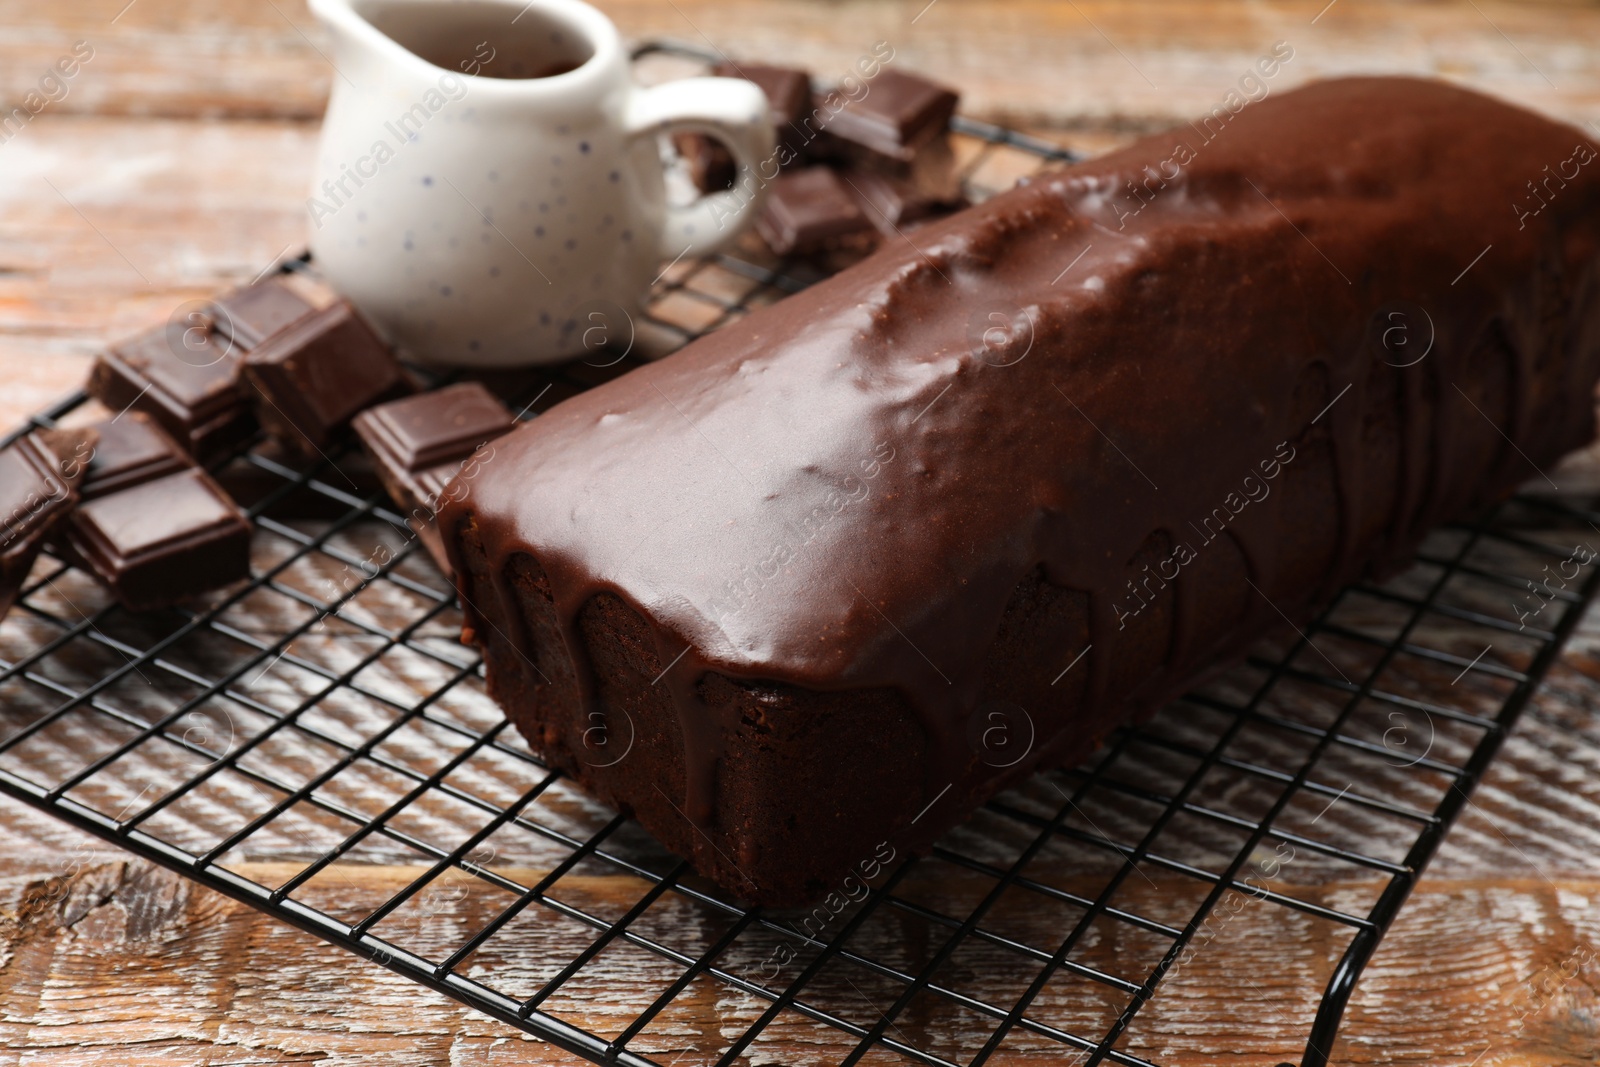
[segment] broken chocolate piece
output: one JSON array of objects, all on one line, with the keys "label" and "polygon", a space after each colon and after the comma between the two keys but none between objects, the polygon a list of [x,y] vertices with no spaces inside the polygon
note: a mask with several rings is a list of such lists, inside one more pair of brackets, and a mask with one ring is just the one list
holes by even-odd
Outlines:
[{"label": "broken chocolate piece", "polygon": [[771,108],[774,130],[778,131],[778,144],[789,147],[789,152],[796,157],[805,154],[806,134],[799,123],[811,103],[811,75],[795,67],[770,67],[750,62],[736,66],[730,62],[718,62],[711,72],[719,78],[742,78],[761,87]]},{"label": "broken chocolate piece", "polygon": [[240,351],[247,351],[314,312],[317,308],[284,280],[274,277],[232,291],[213,301],[208,313],[216,333],[233,342]]},{"label": "broken chocolate piece", "polygon": [[0,452],[0,617],[14,604],[46,538],[68,517],[78,500],[77,484],[81,481],[94,438],[89,431],[37,431],[25,435]]},{"label": "broken chocolate piece", "polygon": [[[713,67],[711,74],[718,77],[741,78],[755,83],[767,96],[779,147],[774,163],[784,169],[804,162],[807,143],[813,137],[801,124],[811,102],[811,81],[808,72],[802,69],[758,64],[722,62]],[[702,134],[686,133],[677,135],[675,142],[679,152],[686,160],[696,187],[706,192],[734,187],[737,176],[732,156],[721,142]]]},{"label": "broken chocolate piece", "polygon": [[712,69],[713,76],[741,78],[751,81],[761,88],[767,97],[780,143],[789,143],[789,138],[800,132],[789,128],[802,117],[810,103],[811,83],[809,73],[802,69],[759,64],[722,62]]},{"label": "broken chocolate piece", "polygon": [[842,178],[864,207],[867,216],[885,235],[893,235],[907,226],[965,206],[965,198],[956,184],[953,192],[931,192],[920,188],[912,181],[893,177],[873,170],[853,169],[840,173]]},{"label": "broken chocolate piece", "polygon": [[193,467],[82,503],[72,514],[64,536],[72,553],[87,564],[126,608],[145,611],[166,606],[248,577],[251,528],[248,519],[205,472]]},{"label": "broken chocolate piece", "polygon": [[872,245],[877,236],[876,228],[838,175],[827,167],[815,166],[780,176],[772,185],[755,223],[756,229],[774,252],[780,255],[803,255],[836,248]]},{"label": "broken chocolate piece", "polygon": [[81,492],[88,468],[97,452],[100,438],[98,426],[42,429],[34,431],[57,458],[60,472],[66,481]]},{"label": "broken chocolate piece", "polygon": [[450,571],[435,520],[439,501],[448,483],[464,470],[482,445],[512,430],[516,421],[502,403],[480,383],[466,382],[374,407],[357,415],[352,426],[373,459],[389,495],[407,516],[407,522],[448,577]]},{"label": "broken chocolate piece", "polygon": [[303,459],[318,458],[360,410],[409,391],[409,386],[392,352],[347,301],[341,301],[302,318],[249,351],[244,358],[245,377],[255,397],[257,417],[268,432]]},{"label": "broken chocolate piece", "polygon": [[135,409],[150,414],[192,455],[203,460],[247,438],[254,428],[240,374],[240,352],[234,343],[202,326],[178,323],[166,323],[113,346],[96,359],[87,387],[90,394],[116,412]]},{"label": "broken chocolate piece", "polygon": [[117,417],[93,424],[91,428],[99,438],[89,458],[79,493],[82,500],[89,500],[192,467],[193,461],[173,439],[149,415],[130,410]]},{"label": "broken chocolate piece", "polygon": [[870,165],[875,163],[892,169],[912,165],[920,148],[932,142],[946,130],[959,98],[955,92],[925,78],[886,68],[870,84],[869,91],[857,99],[846,101],[828,121],[824,130],[828,147],[848,159]]}]

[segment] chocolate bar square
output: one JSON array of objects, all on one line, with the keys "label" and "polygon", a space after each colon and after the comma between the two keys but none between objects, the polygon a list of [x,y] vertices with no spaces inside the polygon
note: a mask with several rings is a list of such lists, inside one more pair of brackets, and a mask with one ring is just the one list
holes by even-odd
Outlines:
[{"label": "chocolate bar square", "polygon": [[755,223],[756,229],[774,252],[780,255],[803,255],[835,248],[872,244],[878,232],[840,177],[828,167],[815,166],[782,175],[773,183]]},{"label": "chocolate bar square", "polygon": [[410,391],[402,369],[389,348],[347,301],[341,301],[302,318],[249,351],[244,358],[245,377],[255,397],[257,417],[268,432],[301,458],[318,458],[360,410]]},{"label": "chocolate bar square", "polygon": [[241,351],[247,351],[314,312],[317,307],[293,288],[285,279],[273,277],[232,291],[213,301],[207,311],[214,331],[232,342]]},{"label": "chocolate bar square", "polygon": [[808,72],[803,69],[754,63],[736,64],[726,60],[712,67],[713,76],[747,79],[760,87],[768,98],[775,124],[782,125],[797,120],[810,103],[811,80]]},{"label": "chocolate bar square", "polygon": [[134,611],[167,606],[249,576],[250,522],[205,472],[193,467],[82,503],[73,513],[65,534],[69,549],[92,569],[123,605]]},{"label": "chocolate bar square", "polygon": [[912,180],[897,178],[874,170],[851,168],[841,172],[841,178],[851,190],[865,209],[866,216],[886,235],[893,235],[910,225],[964,206],[965,198],[955,181],[944,188],[923,188]]},{"label": "chocolate bar square", "polygon": [[[713,76],[748,79],[762,89],[768,100],[780,150],[774,162],[785,168],[802,162],[811,136],[801,123],[811,103],[811,80],[808,72],[802,69],[759,64],[723,62],[713,66]],[[703,134],[688,133],[677,135],[676,146],[688,163],[693,181],[703,192],[733,187],[737,178],[733,157],[720,142]]]},{"label": "chocolate bar square", "polygon": [[806,136],[799,123],[811,104],[811,81],[809,73],[803,69],[759,64],[723,62],[716,65],[712,71],[714,76],[741,78],[751,81],[762,89],[768,100],[778,142],[787,146],[797,154],[804,151]]},{"label": "chocolate bar square", "polygon": [[484,444],[512,430],[516,420],[494,395],[480,383],[467,382],[373,407],[357,415],[352,426],[374,461],[388,494],[406,514],[408,524],[447,576],[450,571],[435,520],[440,498],[448,484]]},{"label": "chocolate bar square", "polygon": [[114,411],[139,410],[150,414],[192,455],[203,460],[247,438],[254,428],[240,374],[240,353],[236,345],[203,326],[168,322],[111,347],[97,358],[88,380],[88,392]]},{"label": "chocolate bar square", "polygon": [[79,491],[80,499],[89,500],[186,469],[194,462],[173,439],[149,415],[136,411],[128,411],[117,417],[92,424],[98,439],[87,465]]},{"label": "chocolate bar square", "polygon": [[868,83],[868,91],[856,100],[847,100],[827,122],[825,130],[830,146],[849,158],[870,164],[876,162],[894,167],[911,165],[919,149],[945,132],[960,97],[953,91],[925,78],[886,68]]},{"label": "chocolate bar square", "polygon": [[0,617],[12,607],[47,537],[65,521],[79,500],[77,486],[87,465],[94,434],[84,431],[38,431],[24,435],[0,452]]}]

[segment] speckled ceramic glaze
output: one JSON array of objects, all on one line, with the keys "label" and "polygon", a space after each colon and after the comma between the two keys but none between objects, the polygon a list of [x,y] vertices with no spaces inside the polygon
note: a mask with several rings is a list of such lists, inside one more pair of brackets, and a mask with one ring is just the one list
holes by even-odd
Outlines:
[{"label": "speckled ceramic glaze", "polygon": [[759,181],[679,207],[667,204],[658,134],[680,129],[708,133],[727,143],[743,173],[754,173],[775,147],[766,100],[756,85],[738,79],[694,78],[646,89],[634,84],[615,26],[597,10],[575,0],[311,0],[311,8],[333,33],[335,74],[309,204],[314,258],[324,275],[396,343],[429,362],[491,367],[555,362],[592,350],[603,334],[620,333],[664,264],[686,254],[703,255],[729,242],[749,220],[758,202]]}]

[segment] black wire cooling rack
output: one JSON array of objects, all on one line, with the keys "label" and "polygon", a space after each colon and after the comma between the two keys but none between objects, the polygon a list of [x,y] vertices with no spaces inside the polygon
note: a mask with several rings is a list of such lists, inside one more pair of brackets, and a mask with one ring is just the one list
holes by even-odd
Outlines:
[{"label": "black wire cooling rack", "polygon": [[[287,465],[257,440],[216,468],[256,521],[252,579],[187,610],[131,616],[81,574],[46,557],[0,634],[0,790],[94,834],[594,1062],[630,1065],[800,1063],[1159,1063],[1202,1003],[1231,1019],[1256,1019],[1226,1047],[1246,1050],[1264,1028],[1308,1033],[1302,1067],[1322,1067],[1358,975],[1595,592],[1598,513],[1567,497],[1519,496],[1476,524],[1436,531],[1412,568],[1385,584],[1352,586],[1302,632],[1291,632],[1142,724],[1121,730],[1084,766],[1040,776],[994,800],[924,857],[885,871],[868,897],[797,914],[745,909],[700,879],[629,821],[594,804],[530,753],[485,695],[478,657],[455,640],[460,619],[450,591],[350,446],[310,470]],[[675,265],[659,283],[639,335],[666,350],[810,283],[826,268],[775,261],[752,238],[739,253]],[[954,142],[976,199],[1070,153],[1001,128],[958,119]],[[581,364],[495,383],[528,416],[633,364],[632,356],[609,368]],[[1319,1001],[1286,1003],[1255,985],[1264,957],[1326,988]],[[81,393],[35,418],[39,427],[80,415]],[[382,868],[389,880],[349,877],[359,863]]]}]

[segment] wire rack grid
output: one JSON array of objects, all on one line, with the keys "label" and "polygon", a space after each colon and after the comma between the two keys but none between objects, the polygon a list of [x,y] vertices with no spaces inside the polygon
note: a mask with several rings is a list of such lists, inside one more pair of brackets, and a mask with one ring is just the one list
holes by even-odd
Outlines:
[{"label": "wire rack grid", "polygon": [[[1258,1006],[1307,1036],[1301,1067],[1326,1064],[1350,990],[1422,870],[1595,593],[1600,570],[1577,561],[1600,514],[1570,499],[1522,495],[1472,525],[1437,531],[1406,574],[1348,589],[1304,631],[1287,634],[1144,723],[1123,728],[1085,765],[1040,776],[1000,796],[920,859],[889,866],[864,898],[799,914],[747,909],[701,880],[630,821],[600,807],[538,761],[485,696],[479,659],[458,643],[455,598],[349,445],[312,469],[288,465],[257,439],[216,467],[256,522],[252,579],[189,609],[131,616],[77,571],[45,557],[0,633],[0,789],[59,818],[594,1062],[631,1065],[694,1063],[1156,1064],[1174,1047],[1177,989],[1238,999],[1265,945],[1324,987],[1321,998],[1286,1004],[1264,994]],[[838,265],[776,261],[752,237],[735,253],[673,266],[658,284],[641,328],[664,351],[782,298]],[[1071,153],[999,127],[958,119],[953,134],[971,195],[979,199]],[[633,365],[632,356],[606,368],[581,364],[494,382],[526,418]],[[32,420],[49,427],[87,411],[80,393]]]}]

